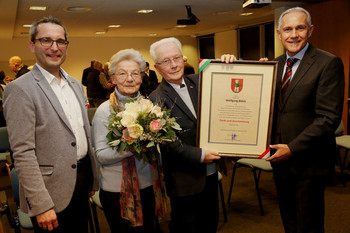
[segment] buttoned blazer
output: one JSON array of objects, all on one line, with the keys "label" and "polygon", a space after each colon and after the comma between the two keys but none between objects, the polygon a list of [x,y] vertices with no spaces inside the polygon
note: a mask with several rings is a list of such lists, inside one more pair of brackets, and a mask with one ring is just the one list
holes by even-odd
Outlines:
[{"label": "buttoned blazer", "polygon": [[[21,209],[31,216],[35,216],[48,210],[53,207],[56,212],[60,212],[66,208],[70,202],[76,184],[77,168],[77,151],[76,140],[72,129],[60,103],[50,85],[42,74],[36,64],[31,71],[7,85],[4,95],[4,114],[6,119],[10,143],[14,159],[15,169],[19,177],[20,185],[20,197]],[[98,184],[96,167],[91,144],[90,127],[87,115],[86,99],[84,93],[82,85],[73,77],[69,77],[68,82],[76,96],[81,108],[85,131],[88,142],[88,153],[91,163],[93,178],[91,181],[91,190],[98,190]]]},{"label": "buttoned blazer", "polygon": [[[157,89],[151,93],[150,98],[153,102],[156,102],[171,110],[171,115],[176,118],[182,129],[182,132],[178,133],[179,141],[177,141],[161,148],[162,162],[165,179],[168,195],[179,197],[196,194],[202,191],[205,185],[206,171],[206,166],[204,163],[200,163],[201,155],[201,149],[196,146],[196,137],[197,119],[171,85],[163,79]],[[184,77],[185,82],[195,110],[197,113],[198,97],[198,75],[189,75]]]},{"label": "buttoned blazer", "polygon": [[272,135],[272,142],[275,144],[280,143],[287,144],[293,153],[292,157],[284,162],[272,163],[275,169],[282,168],[292,174],[301,176],[327,175],[334,169],[335,151],[335,138],[334,132],[340,123],[342,112],[344,93],[344,71],[341,59],[329,53],[316,48],[310,44],[285,94],[284,102],[281,97],[281,81],[286,60],[286,55],[282,55],[276,59],[279,63],[277,74],[277,79],[275,101],[274,121]]}]

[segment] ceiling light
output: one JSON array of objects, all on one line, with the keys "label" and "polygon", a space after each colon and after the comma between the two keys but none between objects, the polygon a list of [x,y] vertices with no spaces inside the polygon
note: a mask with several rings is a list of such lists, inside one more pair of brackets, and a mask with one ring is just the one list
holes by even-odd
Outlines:
[{"label": "ceiling light", "polygon": [[106,33],[105,31],[98,31],[94,33],[97,35],[102,35]]},{"label": "ceiling light", "polygon": [[149,34],[148,35],[148,36],[153,37],[157,36],[157,34],[155,33],[151,33]]},{"label": "ceiling light", "polygon": [[244,16],[248,16],[254,14],[251,12],[245,12],[247,13],[242,13],[239,15]]},{"label": "ceiling light", "polygon": [[73,7],[68,7],[64,8],[64,11],[69,12],[87,12],[93,10],[89,7],[79,6],[75,6]]},{"label": "ceiling light", "polygon": [[22,27],[29,28],[33,25],[29,24],[25,24],[26,25],[22,25],[24,26]]},{"label": "ceiling light", "polygon": [[186,25],[178,25],[175,27],[180,28],[184,28],[188,26]]},{"label": "ceiling light", "polygon": [[29,10],[38,11],[46,11],[47,7],[45,6],[31,6],[30,5]]},{"label": "ceiling light", "polygon": [[121,27],[121,25],[109,25],[108,28],[117,28]]},{"label": "ceiling light", "polygon": [[234,12],[232,11],[223,11],[221,12],[214,12],[213,15],[226,15],[231,14]]},{"label": "ceiling light", "polygon": [[151,9],[140,9],[142,10],[138,10],[137,13],[146,14],[153,12],[153,10]]}]

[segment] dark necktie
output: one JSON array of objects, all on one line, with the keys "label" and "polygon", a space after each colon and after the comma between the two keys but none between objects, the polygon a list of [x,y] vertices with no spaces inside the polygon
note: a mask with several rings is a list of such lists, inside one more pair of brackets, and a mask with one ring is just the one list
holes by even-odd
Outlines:
[{"label": "dark necktie", "polygon": [[281,90],[283,101],[284,99],[284,95],[290,83],[291,76],[292,74],[292,67],[298,59],[296,58],[288,58],[287,61],[287,67],[284,76],[282,80],[282,86]]}]

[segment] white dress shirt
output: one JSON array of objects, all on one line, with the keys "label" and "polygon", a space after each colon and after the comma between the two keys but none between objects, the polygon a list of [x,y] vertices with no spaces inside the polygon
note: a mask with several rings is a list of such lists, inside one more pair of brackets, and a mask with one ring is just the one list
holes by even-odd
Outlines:
[{"label": "white dress shirt", "polygon": [[58,99],[60,103],[72,129],[76,139],[77,151],[77,160],[79,160],[86,156],[88,149],[87,139],[86,137],[82,115],[82,110],[79,103],[77,98],[72,89],[69,85],[67,81],[69,77],[67,73],[62,69],[60,69],[61,82],[53,75],[41,67],[37,64],[36,64],[41,72],[48,82]]}]

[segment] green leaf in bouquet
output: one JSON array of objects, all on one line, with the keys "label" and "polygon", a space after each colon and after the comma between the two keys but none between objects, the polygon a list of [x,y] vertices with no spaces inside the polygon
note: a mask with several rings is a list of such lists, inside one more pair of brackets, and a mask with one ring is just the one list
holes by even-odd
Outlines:
[{"label": "green leaf in bouquet", "polygon": [[165,119],[161,119],[158,124],[161,126],[164,126],[166,124],[166,120]]},{"label": "green leaf in bouquet", "polygon": [[156,145],[157,150],[159,153],[160,154],[161,153],[160,148],[160,146],[158,142]]},{"label": "green leaf in bouquet", "polygon": [[119,152],[121,152],[125,150],[127,146],[127,143],[123,142],[122,142],[118,145],[120,145],[117,150]]},{"label": "green leaf in bouquet", "polygon": [[106,136],[106,138],[110,141],[112,141],[114,139],[112,133],[114,132],[110,131]]},{"label": "green leaf in bouquet", "polygon": [[115,140],[108,143],[108,144],[113,147],[118,146],[120,144],[120,140]]},{"label": "green leaf in bouquet", "polygon": [[144,147],[137,145],[134,146],[135,151],[139,154],[141,154],[142,148]]},{"label": "green leaf in bouquet", "polygon": [[155,145],[154,141],[149,142],[146,146],[147,148],[152,147]]},{"label": "green leaf in bouquet", "polygon": [[182,129],[178,123],[177,122],[173,122],[172,124],[172,128],[179,131],[182,130]]},{"label": "green leaf in bouquet", "polygon": [[112,130],[114,134],[118,137],[121,137],[122,136],[121,132],[120,132],[116,129],[114,129]]}]

